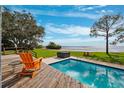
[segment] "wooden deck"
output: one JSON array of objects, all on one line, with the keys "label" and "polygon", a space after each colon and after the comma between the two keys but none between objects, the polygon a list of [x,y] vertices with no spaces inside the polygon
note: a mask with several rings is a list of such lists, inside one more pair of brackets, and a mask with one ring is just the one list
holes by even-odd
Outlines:
[{"label": "wooden deck", "polygon": [[22,64],[16,66],[15,68],[9,65],[8,64],[13,61],[18,60],[19,60],[19,56],[18,55],[14,55],[9,57],[2,57],[2,87],[7,88],[82,88],[87,87],[83,85],[79,82],[66,75],[55,69],[51,67],[45,63],[42,64],[42,68],[38,71],[36,76],[33,78],[32,79],[28,77],[24,77],[20,78],[18,77],[18,73],[20,72],[22,68]]}]

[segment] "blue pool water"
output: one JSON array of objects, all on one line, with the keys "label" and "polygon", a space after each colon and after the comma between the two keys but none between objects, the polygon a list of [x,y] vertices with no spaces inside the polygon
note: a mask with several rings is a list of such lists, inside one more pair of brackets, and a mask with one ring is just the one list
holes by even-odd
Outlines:
[{"label": "blue pool water", "polygon": [[90,63],[83,61],[72,59],[66,59],[68,60],[64,60],[56,63],[50,64],[51,66],[64,73],[81,82],[81,83],[86,85],[90,87],[105,88],[124,88],[124,70],[114,68],[100,65]]}]

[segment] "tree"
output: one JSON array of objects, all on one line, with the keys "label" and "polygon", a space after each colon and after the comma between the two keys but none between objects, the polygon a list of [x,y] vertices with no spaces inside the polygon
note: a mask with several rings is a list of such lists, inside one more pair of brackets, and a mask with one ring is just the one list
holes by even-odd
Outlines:
[{"label": "tree", "polygon": [[120,31],[121,28],[123,28],[123,24],[124,24],[123,20],[123,16],[119,15],[121,14],[117,14],[115,15],[105,15],[99,19],[99,20],[95,22],[91,28],[90,32],[90,36],[92,37],[96,37],[100,36],[105,37],[106,41],[106,54],[109,54],[109,38],[116,35],[117,33],[115,32]]},{"label": "tree", "polygon": [[115,32],[116,36],[117,34],[116,39],[111,43],[114,45],[116,45],[118,43],[123,43],[124,41],[124,25],[123,27],[116,31]]},{"label": "tree", "polygon": [[[44,29],[42,26],[38,26],[35,19],[34,18],[31,14],[32,13],[28,13],[25,11],[21,12],[13,11],[9,11],[7,10],[2,13],[3,18],[2,19],[2,36],[3,40],[2,41],[5,46],[8,41],[9,43],[10,42],[16,47],[29,48],[29,49],[33,48],[38,45],[38,42],[41,42],[44,35],[45,34]],[[6,43],[4,40],[5,38],[7,42]]]},{"label": "tree", "polygon": [[55,42],[51,42],[45,47],[48,49],[61,49],[61,46],[54,43]]}]

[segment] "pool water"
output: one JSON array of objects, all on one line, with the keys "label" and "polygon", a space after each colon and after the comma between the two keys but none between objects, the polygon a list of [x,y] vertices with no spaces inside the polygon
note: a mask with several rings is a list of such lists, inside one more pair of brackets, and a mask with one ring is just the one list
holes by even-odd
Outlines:
[{"label": "pool water", "polygon": [[67,59],[62,61],[61,61],[51,64],[50,65],[60,71],[81,82],[81,83],[86,85],[90,87],[105,88],[124,88],[124,70],[119,69],[106,66],[99,65],[91,63],[90,63],[83,61],[72,59]]}]

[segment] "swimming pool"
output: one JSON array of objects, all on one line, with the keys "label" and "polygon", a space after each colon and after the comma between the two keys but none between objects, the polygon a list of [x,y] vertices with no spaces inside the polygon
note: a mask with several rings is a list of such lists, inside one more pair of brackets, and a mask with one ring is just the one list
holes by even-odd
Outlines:
[{"label": "swimming pool", "polygon": [[105,88],[124,88],[124,70],[119,69],[106,66],[95,64],[87,62],[74,59],[68,59],[54,63],[50,64],[50,66],[51,66],[71,77],[90,87]]}]

